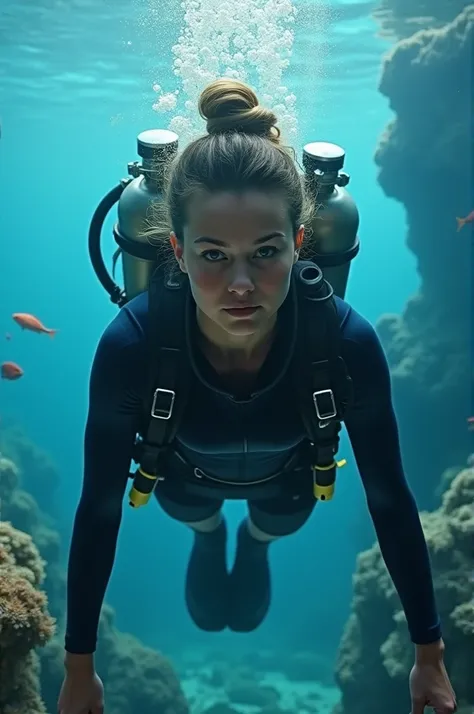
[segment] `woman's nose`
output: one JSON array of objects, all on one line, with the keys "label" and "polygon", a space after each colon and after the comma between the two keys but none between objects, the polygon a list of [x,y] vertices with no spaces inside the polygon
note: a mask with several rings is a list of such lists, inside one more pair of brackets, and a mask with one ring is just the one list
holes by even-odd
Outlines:
[{"label": "woman's nose", "polygon": [[244,266],[236,266],[232,274],[228,287],[229,292],[231,292],[241,296],[253,291],[255,287],[254,283],[249,273],[249,269]]}]

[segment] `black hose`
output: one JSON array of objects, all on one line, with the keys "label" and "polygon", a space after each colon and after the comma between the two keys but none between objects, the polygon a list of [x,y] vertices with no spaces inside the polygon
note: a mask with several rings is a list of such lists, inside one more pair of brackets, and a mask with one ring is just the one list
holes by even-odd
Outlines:
[{"label": "black hose", "polygon": [[110,276],[103,259],[101,249],[101,236],[104,222],[110,210],[120,198],[125,186],[120,183],[105,195],[97,207],[92,217],[89,229],[88,244],[90,259],[95,272],[100,282],[109,295],[112,302],[121,307],[126,301],[125,293],[114,281]]}]

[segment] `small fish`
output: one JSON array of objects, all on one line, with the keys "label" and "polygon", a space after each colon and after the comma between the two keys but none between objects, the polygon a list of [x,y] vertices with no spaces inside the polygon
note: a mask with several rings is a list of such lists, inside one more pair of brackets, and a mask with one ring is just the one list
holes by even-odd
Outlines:
[{"label": "small fish", "polygon": [[469,223],[474,223],[474,210],[472,210],[467,216],[463,218],[461,217],[456,217],[457,225],[457,232],[459,232],[464,226],[465,225]]},{"label": "small fish", "polygon": [[47,334],[52,337],[55,335],[58,330],[47,328],[43,325],[39,319],[32,315],[27,313],[14,313],[12,316],[14,321],[23,329],[29,330],[36,333],[43,333]]},{"label": "small fish", "polygon": [[471,416],[467,418],[467,422],[469,431],[474,431],[474,416]]},{"label": "small fish", "polygon": [[8,341],[12,340],[11,339],[11,334],[7,332],[5,335],[5,339]]},{"label": "small fish", "polygon": [[1,364],[1,378],[6,379],[11,381],[16,380],[20,378],[24,375],[24,372],[20,366],[16,363],[7,361]]}]

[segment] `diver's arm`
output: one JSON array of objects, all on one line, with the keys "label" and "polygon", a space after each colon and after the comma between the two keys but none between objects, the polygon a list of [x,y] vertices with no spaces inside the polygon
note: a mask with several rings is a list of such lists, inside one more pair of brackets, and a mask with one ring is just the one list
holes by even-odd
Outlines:
[{"label": "diver's arm", "polygon": [[[122,502],[127,483],[138,417],[138,401],[133,395],[131,384],[141,370],[137,368],[137,348],[132,344],[123,344],[128,339],[120,323],[113,322],[101,338],[94,360],[91,372],[88,415],[85,433],[83,487],[76,514],[69,556],[67,584],[67,624],[65,642],[66,652],[75,655],[92,654],[95,650],[100,612],[113,565],[122,512]],[[66,662],[73,660],[76,666],[87,666],[88,657],[72,657],[66,654]]]},{"label": "diver's arm", "polygon": [[435,600],[429,555],[415,500],[406,480],[402,464],[397,423],[392,403],[390,375],[386,358],[374,328],[357,314],[351,318],[355,322],[356,344],[349,345],[350,370],[353,375],[356,397],[355,405],[348,415],[346,425],[366,495],[368,506],[377,535],[382,555],[399,596],[406,616],[412,641],[419,646],[434,643],[441,639],[441,628]]}]

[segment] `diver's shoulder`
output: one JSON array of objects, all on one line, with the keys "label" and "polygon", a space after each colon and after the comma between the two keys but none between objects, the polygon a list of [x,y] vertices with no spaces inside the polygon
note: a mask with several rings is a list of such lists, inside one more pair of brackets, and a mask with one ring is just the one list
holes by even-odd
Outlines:
[{"label": "diver's shoulder", "polygon": [[340,327],[342,337],[344,341],[349,341],[353,343],[366,344],[369,342],[378,342],[377,334],[373,325],[360,313],[346,301],[336,296],[334,296]]},{"label": "diver's shoulder", "polygon": [[124,305],[106,327],[102,335],[101,342],[106,344],[112,350],[119,350],[133,346],[140,347],[146,342],[146,327],[148,311],[148,292],[144,292],[133,298]]}]

